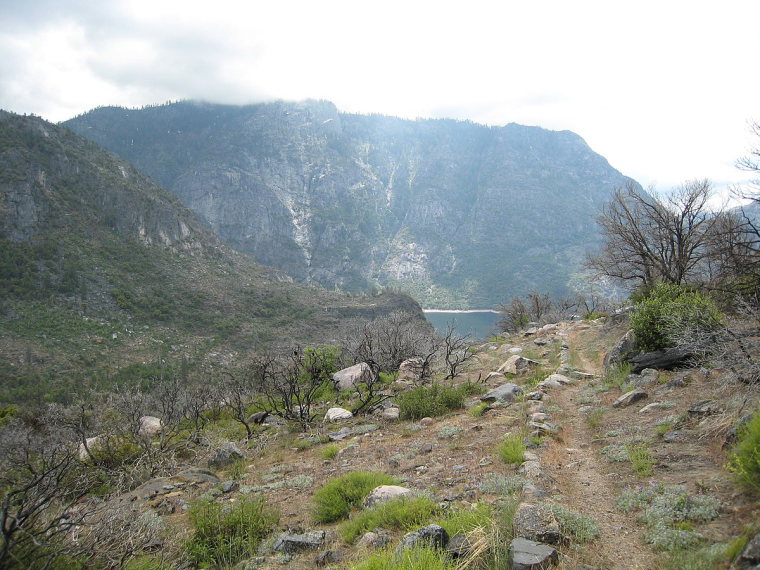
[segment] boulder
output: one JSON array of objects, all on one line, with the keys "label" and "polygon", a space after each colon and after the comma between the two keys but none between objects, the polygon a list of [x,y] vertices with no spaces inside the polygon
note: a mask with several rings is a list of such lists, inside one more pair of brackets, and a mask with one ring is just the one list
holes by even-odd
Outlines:
[{"label": "boulder", "polygon": [[497,370],[497,372],[504,373],[510,373],[516,375],[520,375],[528,372],[530,368],[538,365],[538,362],[515,354],[502,364]]},{"label": "boulder", "polygon": [[509,551],[510,553],[510,568],[513,570],[545,570],[558,562],[558,553],[556,549],[546,544],[518,537],[512,540]]},{"label": "boulder", "polygon": [[367,363],[363,362],[333,373],[333,381],[337,390],[349,390],[353,388],[356,383],[370,380],[372,372],[370,367]]},{"label": "boulder", "polygon": [[398,380],[415,382],[420,380],[422,377],[424,365],[423,359],[417,357],[404,360],[399,366],[398,375]]},{"label": "boulder", "polygon": [[78,450],[78,457],[80,461],[84,463],[90,461],[90,454],[96,455],[98,451],[102,450],[105,444],[105,440],[103,436],[94,436],[96,437],[86,438],[84,443],[80,443]]},{"label": "boulder", "polygon": [[394,421],[399,419],[400,415],[400,409],[397,407],[391,407],[385,409],[380,413],[380,417],[387,420]]},{"label": "boulder", "polygon": [[646,368],[665,369],[673,369],[687,362],[693,355],[690,351],[675,348],[662,351],[657,351],[640,354],[629,359],[632,365],[631,372],[638,373],[642,371]]},{"label": "boulder", "polygon": [[564,541],[565,537],[560,533],[559,524],[551,511],[544,506],[527,503],[520,503],[517,507],[514,519],[514,524],[515,534],[520,537],[551,544],[558,544]]},{"label": "boulder", "polygon": [[626,361],[629,357],[637,352],[637,348],[633,331],[629,330],[605,356],[604,361],[605,370],[609,371],[612,368],[618,367]]},{"label": "boulder", "polygon": [[650,368],[645,368],[639,373],[629,375],[626,380],[626,384],[636,388],[642,388],[657,382],[659,378],[659,373],[656,369]]},{"label": "boulder", "polygon": [[518,395],[522,394],[522,388],[514,383],[505,383],[498,387],[491,390],[480,398],[483,402],[491,403],[496,402],[511,403]]},{"label": "boulder", "polygon": [[242,453],[234,442],[227,442],[215,453],[213,457],[208,460],[209,467],[219,469],[230,465],[236,461],[244,458],[244,454]]},{"label": "boulder", "polygon": [[281,534],[275,541],[273,548],[274,551],[286,553],[295,553],[308,550],[317,550],[325,544],[326,531],[312,531],[303,534],[299,534],[288,532]]},{"label": "boulder", "polygon": [[139,426],[138,431],[138,435],[140,438],[150,440],[157,436],[162,431],[162,423],[159,418],[152,416],[141,416],[138,421]]},{"label": "boulder", "polygon": [[449,541],[449,537],[447,531],[439,525],[432,524],[427,526],[406,534],[401,540],[396,549],[397,554],[408,548],[419,546],[424,546],[442,549],[446,547]]},{"label": "boulder", "polygon": [[389,501],[401,497],[406,497],[411,496],[412,492],[410,489],[404,487],[393,485],[383,485],[377,487],[371,491],[364,501],[363,505],[365,508],[388,502]]},{"label": "boulder", "polygon": [[353,417],[353,414],[348,410],[338,407],[328,409],[324,417],[324,422],[333,422],[345,419],[349,419]]},{"label": "boulder", "polygon": [[648,397],[647,393],[640,389],[634,389],[624,394],[617,399],[612,405],[613,407],[618,408],[623,408]]}]

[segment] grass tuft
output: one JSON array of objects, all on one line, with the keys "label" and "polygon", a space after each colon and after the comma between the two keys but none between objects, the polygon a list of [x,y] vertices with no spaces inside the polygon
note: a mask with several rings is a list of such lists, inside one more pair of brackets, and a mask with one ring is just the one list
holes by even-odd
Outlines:
[{"label": "grass tuft", "polygon": [[526,447],[521,433],[513,433],[505,437],[497,446],[496,450],[498,455],[505,463],[512,464],[520,464],[523,462],[524,454]]},{"label": "grass tuft", "polygon": [[420,496],[411,498],[401,497],[381,504],[357,514],[340,525],[338,531],[340,535],[346,542],[351,543],[363,533],[368,531],[372,531],[378,528],[399,529],[404,530],[425,525],[436,515],[440,512],[440,507],[429,498]]}]

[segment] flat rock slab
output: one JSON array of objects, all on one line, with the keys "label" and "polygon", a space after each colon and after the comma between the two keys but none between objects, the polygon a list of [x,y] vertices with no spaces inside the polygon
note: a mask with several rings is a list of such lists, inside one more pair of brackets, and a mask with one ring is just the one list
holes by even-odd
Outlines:
[{"label": "flat rock slab", "polygon": [[522,394],[522,388],[514,383],[506,383],[491,390],[479,399],[482,401],[488,403],[497,402],[511,403],[518,395]]},{"label": "flat rock slab", "polygon": [[613,403],[613,407],[618,408],[623,408],[648,397],[647,393],[642,390],[638,389],[634,389],[626,393],[621,396]]},{"label": "flat rock slab", "polygon": [[559,556],[556,549],[549,545],[523,538],[514,538],[510,545],[510,568],[514,570],[544,570],[557,564]]},{"label": "flat rock slab", "polygon": [[273,550],[286,553],[294,553],[309,550],[316,550],[325,544],[326,531],[312,531],[302,534],[289,533],[284,533],[279,536],[274,543]]}]

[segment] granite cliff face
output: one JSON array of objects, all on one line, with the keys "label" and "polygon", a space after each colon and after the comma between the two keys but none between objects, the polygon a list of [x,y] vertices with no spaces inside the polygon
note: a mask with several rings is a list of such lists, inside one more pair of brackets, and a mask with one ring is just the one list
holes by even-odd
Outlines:
[{"label": "granite cliff face", "polygon": [[159,182],[204,219],[227,242],[262,263],[283,269],[298,280],[356,292],[378,284],[402,286],[427,306],[469,307],[489,306],[534,288],[564,294],[569,276],[578,270],[585,250],[598,244],[594,217],[613,189],[629,181],[575,134],[510,124],[500,128],[450,120],[403,120],[389,117],[342,114],[329,102],[308,101],[301,103],[280,102],[239,107],[186,102],[138,110],[99,108],[65,124],[123,157]]}]

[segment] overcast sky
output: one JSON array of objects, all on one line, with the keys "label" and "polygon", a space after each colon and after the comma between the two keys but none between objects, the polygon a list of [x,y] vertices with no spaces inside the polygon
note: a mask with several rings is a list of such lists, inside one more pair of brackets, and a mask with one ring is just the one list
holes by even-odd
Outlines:
[{"label": "overcast sky", "polygon": [[747,121],[760,120],[760,73],[758,69],[760,4],[757,0],[518,1],[308,0],[229,1],[151,0],[0,0],[0,108],[61,121],[100,105],[138,106],[189,98],[228,103],[248,103],[274,99],[328,98],[344,111],[387,114],[405,117],[449,117],[496,125],[514,122],[576,132],[623,173],[663,191],[688,179],[711,178],[718,189],[747,177],[734,168],[734,161],[759,142],[750,135]]}]

